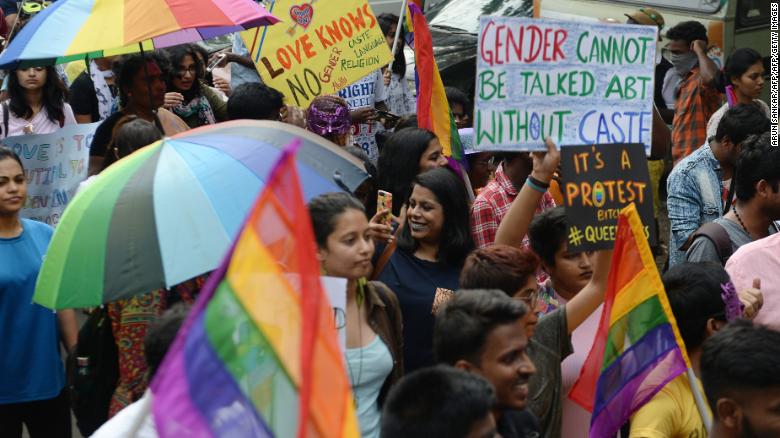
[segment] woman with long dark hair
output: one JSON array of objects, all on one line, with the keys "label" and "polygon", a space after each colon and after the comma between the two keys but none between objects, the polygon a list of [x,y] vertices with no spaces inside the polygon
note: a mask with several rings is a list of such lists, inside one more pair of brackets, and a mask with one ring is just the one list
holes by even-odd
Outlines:
[{"label": "woman with long dark hair", "polygon": [[227,120],[227,102],[217,92],[200,80],[200,73],[204,70],[199,57],[192,45],[181,45],[166,50],[172,67],[168,76],[164,107],[170,110],[185,121],[190,128],[194,128]]},{"label": "woman with long dark hair", "polygon": [[716,84],[720,92],[727,93],[727,87],[731,86],[733,102],[727,102],[712,115],[707,125],[707,138],[715,136],[719,122],[727,110],[732,106],[743,104],[752,104],[762,110],[769,118],[770,114],[769,106],[759,98],[763,89],[765,82],[764,76],[765,72],[763,58],[757,51],[751,48],[738,48],[727,59],[723,69],[719,74]]},{"label": "woman with long dark hair", "polygon": [[394,200],[392,212],[397,217],[401,212],[402,206],[409,196],[411,183],[415,176],[424,171],[437,167],[443,167],[447,165],[447,161],[443,154],[442,147],[437,138],[431,131],[417,128],[407,128],[396,132],[389,136],[383,146],[378,162],[377,188],[392,193]]},{"label": "woman with long dark hair", "polygon": [[[404,53],[405,42],[403,29],[402,28],[397,44],[393,62],[390,69],[384,72],[384,79],[386,87],[388,87],[387,94],[388,97],[386,101],[389,112],[402,117],[416,113],[416,99],[405,76],[406,72],[406,61]],[[377,18],[380,28],[385,36],[388,45],[392,51],[393,44],[399,19],[397,15],[385,13],[378,16]]]},{"label": "woman with long dark hair", "polygon": [[467,256],[475,247],[470,233],[468,198],[464,182],[447,168],[436,168],[420,174],[413,178],[407,204],[405,219],[401,226],[396,245],[391,244],[375,254],[375,266],[374,277],[395,291],[401,304],[403,319],[405,371],[409,372],[433,364],[432,341],[435,303],[449,292],[458,289],[460,271]]},{"label": "woman with long dark hair", "polygon": [[371,259],[374,249],[369,222],[360,201],[345,193],[327,193],[312,199],[308,205],[318,249],[317,255],[323,271],[326,275],[347,279],[346,330],[346,365],[353,391],[362,438],[379,438],[382,405],[391,387],[403,374],[403,362],[401,312],[397,297],[389,288],[380,282],[366,282],[372,270]]},{"label": "woman with long dark hair", "polygon": [[2,119],[2,138],[21,135],[52,133],[66,125],[77,123],[71,108],[66,102],[67,92],[53,66],[11,70],[8,76],[8,88],[9,100],[0,106],[0,115]]}]

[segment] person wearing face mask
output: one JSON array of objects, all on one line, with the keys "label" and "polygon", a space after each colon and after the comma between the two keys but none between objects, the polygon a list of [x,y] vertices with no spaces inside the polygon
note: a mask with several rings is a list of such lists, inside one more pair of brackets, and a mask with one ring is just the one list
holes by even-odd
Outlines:
[{"label": "person wearing face mask", "polygon": [[739,48],[729,56],[722,72],[718,74],[717,86],[721,92],[726,93],[729,85],[733,91],[733,101],[727,101],[709,120],[707,126],[707,138],[715,135],[719,123],[726,111],[730,108],[740,104],[747,104],[754,105],[765,113],[770,118],[770,108],[765,102],[758,98],[761,94],[765,83],[765,71],[762,56],[752,48]]},{"label": "person wearing face mask", "polygon": [[328,193],[316,197],[309,202],[308,209],[311,218],[318,250],[317,256],[326,275],[347,279],[346,334],[346,364],[353,392],[362,438],[379,438],[381,422],[381,411],[390,389],[404,374],[401,321],[401,311],[397,296],[383,283],[365,281],[372,269],[371,258],[374,251],[371,226],[380,224],[378,214],[370,225],[360,201],[345,193]]},{"label": "person wearing face mask", "polygon": [[686,21],[678,24],[667,31],[666,38],[671,41],[665,46],[665,53],[681,80],[676,93],[675,114],[672,126],[672,154],[675,164],[700,147],[706,140],[706,123],[717,110],[720,105],[722,96],[714,84],[718,74],[718,68],[714,61],[707,55],[708,40],[705,27],[701,23],[694,21]]}]

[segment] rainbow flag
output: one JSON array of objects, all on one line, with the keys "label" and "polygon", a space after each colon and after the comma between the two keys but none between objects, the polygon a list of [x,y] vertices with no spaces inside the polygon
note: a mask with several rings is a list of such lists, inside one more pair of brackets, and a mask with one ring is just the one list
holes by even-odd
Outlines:
[{"label": "rainbow flag", "polygon": [[295,164],[296,141],[285,150],[222,265],[211,276],[152,382],[153,414],[160,437],[349,437],[360,437],[350,388],[332,317],[332,310],[321,286],[311,223],[303,201]]},{"label": "rainbow flag", "polygon": [[570,398],[592,412],[590,437],[612,437],[635,411],[648,401],[670,381],[690,368],[690,362],[644,233],[644,227],[633,203],[620,212],[617,234],[600,325],[592,348],[583,367],[579,378],[569,394]]},{"label": "rainbow flag", "polygon": [[407,9],[406,20],[408,30],[407,39],[415,54],[416,81],[417,91],[417,118],[419,127],[432,131],[437,137],[443,148],[444,155],[460,161],[464,158],[463,149],[454,119],[447,101],[443,83],[433,54],[432,39],[427,22],[421,9],[415,1],[410,1]]}]

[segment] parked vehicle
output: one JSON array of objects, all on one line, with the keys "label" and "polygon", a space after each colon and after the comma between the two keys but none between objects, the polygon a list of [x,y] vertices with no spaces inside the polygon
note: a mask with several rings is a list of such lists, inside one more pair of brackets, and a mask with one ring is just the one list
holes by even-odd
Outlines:
[{"label": "parked vehicle", "polygon": [[[641,7],[652,7],[662,14],[666,24],[661,34],[679,22],[693,20],[701,22],[707,29],[710,48],[709,54],[721,67],[733,49],[744,47],[752,47],[764,56],[766,71],[769,72],[770,29],[770,2],[766,0],[536,0],[534,7],[534,17],[574,20],[594,20],[625,23],[626,19],[625,14],[629,14]],[[769,103],[769,86],[764,87],[762,99]]]}]

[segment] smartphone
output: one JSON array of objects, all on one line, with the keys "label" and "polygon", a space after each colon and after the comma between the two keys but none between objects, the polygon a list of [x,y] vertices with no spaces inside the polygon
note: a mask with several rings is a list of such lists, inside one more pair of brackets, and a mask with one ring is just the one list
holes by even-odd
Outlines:
[{"label": "smartphone", "polygon": [[395,114],[385,111],[381,110],[377,110],[376,113],[378,118],[385,118],[390,120],[391,121],[395,121],[400,120],[401,117]]},{"label": "smartphone", "polygon": [[383,217],[382,222],[385,225],[391,225],[392,221],[392,193],[382,190],[378,190],[377,201],[377,209],[380,210],[387,209],[391,211]]},{"label": "smartphone", "polygon": [[215,68],[225,59],[227,55],[225,53],[221,53],[215,57],[213,61],[208,64],[207,68],[207,72],[210,72]]}]

